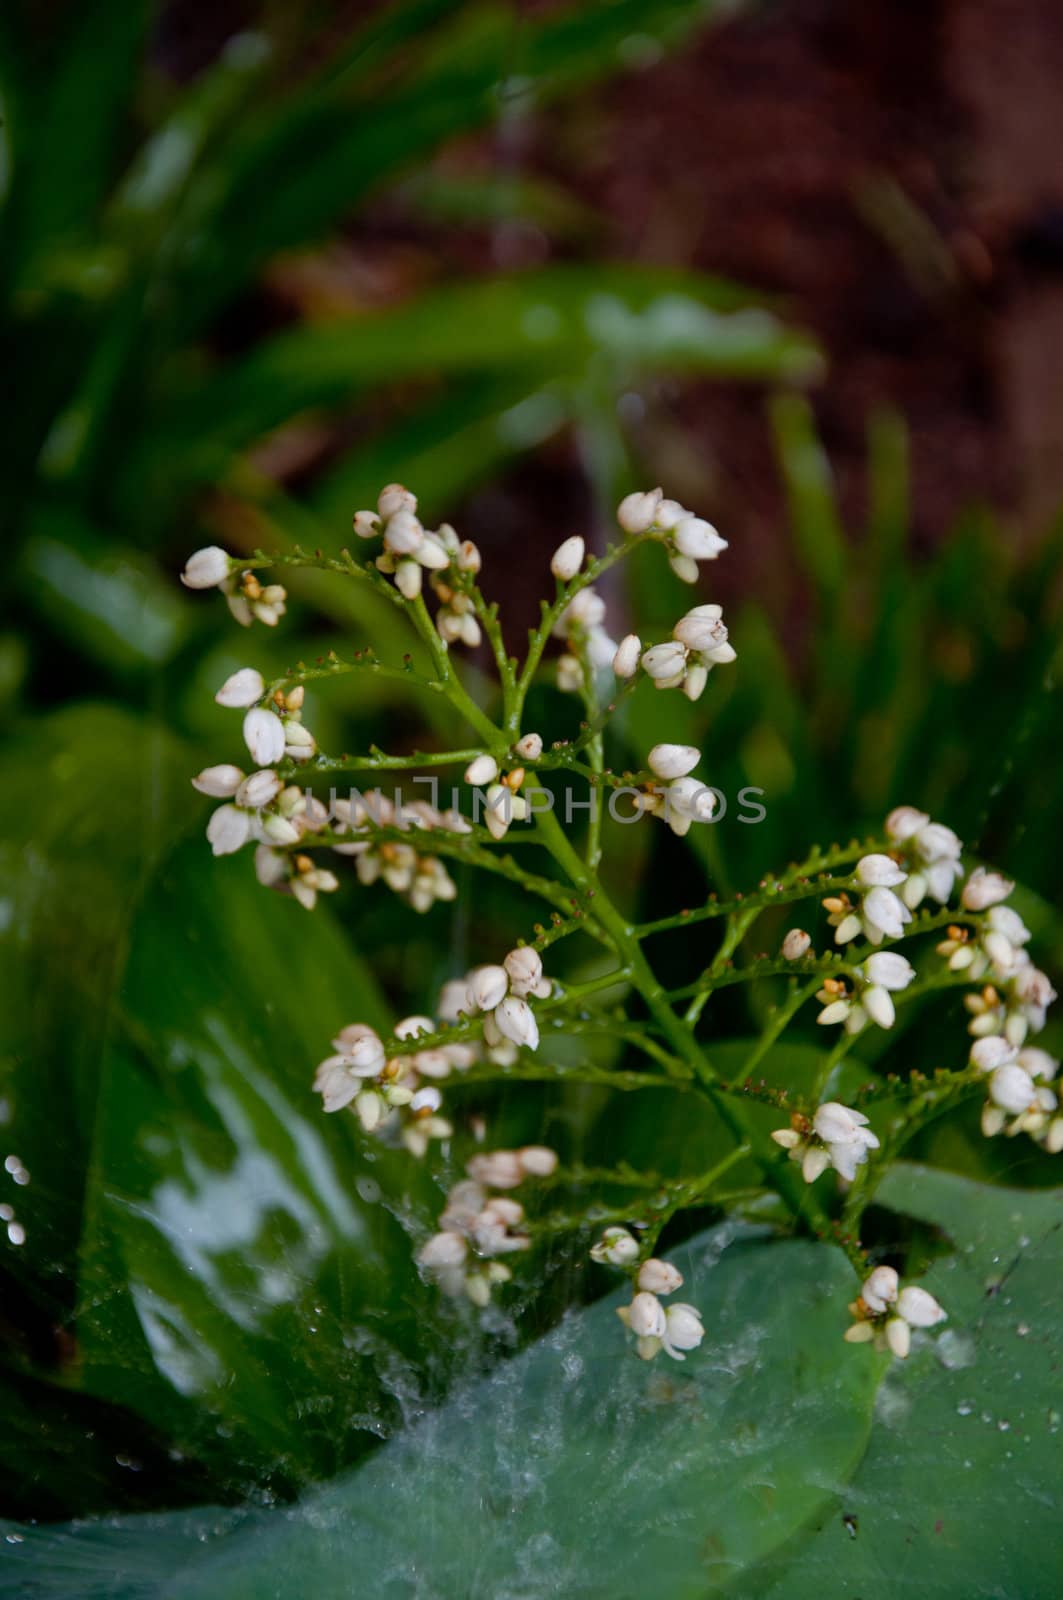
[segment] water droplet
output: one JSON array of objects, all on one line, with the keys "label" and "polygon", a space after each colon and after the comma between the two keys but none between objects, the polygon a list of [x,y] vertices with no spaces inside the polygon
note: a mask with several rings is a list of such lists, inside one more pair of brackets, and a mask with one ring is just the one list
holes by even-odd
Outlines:
[{"label": "water droplet", "polygon": [[971,1415],[974,1408],[972,1402],[964,1400],[957,1405],[957,1414],[965,1417]]},{"label": "water droplet", "polygon": [[958,1370],[974,1366],[976,1358],[976,1349],[974,1339],[969,1333],[955,1329],[947,1329],[937,1339],[935,1349],[939,1361],[947,1370]]}]

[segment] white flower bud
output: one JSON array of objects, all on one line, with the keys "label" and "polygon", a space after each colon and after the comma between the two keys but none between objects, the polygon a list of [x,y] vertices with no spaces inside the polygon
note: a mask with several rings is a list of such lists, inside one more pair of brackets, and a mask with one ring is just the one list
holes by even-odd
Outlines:
[{"label": "white flower bud", "polygon": [[583,686],[584,678],[582,665],[577,657],[569,653],[565,653],[557,659],[557,683],[560,690],[567,693],[577,693]]},{"label": "white flower bud", "polygon": [[473,1156],[466,1164],[466,1170],[471,1178],[489,1188],[509,1189],[518,1186],[523,1180],[525,1175],[519,1156],[516,1151],[498,1150]]},{"label": "white flower bud", "polygon": [[791,961],[800,959],[806,955],[811,947],[811,938],[806,930],[795,928],[788,931],[782,942],[781,953],[784,959]]},{"label": "white flower bud", "polygon": [[686,647],[677,641],[670,641],[652,647],[644,652],[641,658],[641,666],[653,680],[666,680],[677,678],[685,672],[687,656]]},{"label": "white flower bud", "polygon": [[380,517],[372,510],[363,509],[356,512],[353,519],[353,530],[356,536],[363,539],[375,538],[380,533]]},{"label": "white flower bud", "polygon": [[474,542],[470,540],[465,540],[460,545],[457,553],[456,564],[460,571],[475,574],[481,570],[482,562],[481,552]]},{"label": "white flower bud", "polygon": [[484,822],[493,839],[499,840],[504,837],[511,823],[525,807],[525,803],[518,796],[514,796],[509,788],[504,785],[495,783],[488,786],[485,795],[486,805],[484,813]]},{"label": "white flower bud", "polygon": [[1034,1080],[1042,1080],[1047,1083],[1053,1081],[1059,1069],[1059,1062],[1041,1047],[1027,1046],[1018,1052],[1018,1062]]},{"label": "white flower bud", "polygon": [[697,517],[689,517],[676,524],[673,535],[676,547],[681,555],[696,561],[713,560],[729,546],[710,523]]},{"label": "white flower bud", "polygon": [[243,722],[243,735],[249,751],[257,767],[261,768],[273,765],[282,759],[285,749],[285,730],[280,718],[272,711],[262,708],[249,710]]},{"label": "white flower bud", "polygon": [[700,752],[694,747],[675,744],[657,744],[650,750],[647,760],[649,768],[660,778],[668,780],[684,777],[692,771],[700,759]]},{"label": "white flower bud", "polygon": [[851,1005],[849,1000],[841,998],[826,1004],[816,1019],[818,1025],[829,1026],[845,1021],[850,1017]]},{"label": "white flower bud", "polygon": [[358,1078],[376,1077],[384,1068],[386,1058],[382,1042],[374,1030],[364,1024],[357,1024],[343,1031],[334,1043],[342,1050],[346,1069]]},{"label": "white flower bud", "polygon": [[907,873],[889,856],[873,853],[863,857],[857,862],[855,874],[860,883],[868,887],[894,887],[904,882]]},{"label": "white flower bud", "polygon": [[895,952],[875,952],[865,961],[863,971],[870,982],[890,991],[902,991],[915,979],[915,970],[905,957]]},{"label": "white flower bud", "polygon": [[272,769],[265,769],[251,774],[240,786],[237,792],[237,804],[257,809],[269,804],[281,790],[282,786],[280,779]]},{"label": "white flower bud", "polygon": [[904,842],[927,825],[930,820],[928,814],[910,806],[900,806],[893,809],[886,818],[885,829],[888,836],[897,842]]},{"label": "white flower bud", "polygon": [[802,1142],[800,1134],[794,1128],[785,1128],[772,1131],[771,1139],[783,1148],[790,1150],[797,1148]]},{"label": "white flower bud", "polygon": [[193,787],[203,794],[215,798],[231,798],[237,791],[244,779],[244,774],[240,768],[230,764],[222,764],[204,769],[191,780]]},{"label": "white flower bud", "polygon": [[645,492],[635,492],[628,495],[621,501],[617,509],[617,520],[620,527],[626,532],[633,534],[645,532],[654,525],[655,517],[663,499],[663,491],[659,488]]},{"label": "white flower bud", "polygon": [[660,1339],[667,1354],[677,1360],[686,1359],[682,1353],[696,1348],[702,1341],[705,1331],[699,1314],[694,1306],[678,1303],[669,1307],[665,1314],[665,1329]]},{"label": "white flower bud", "polygon": [[378,498],[378,508],[381,518],[390,519],[402,512],[414,513],[417,508],[417,498],[402,485],[395,483],[385,486]]},{"label": "white flower bud", "polygon": [[990,909],[987,919],[990,928],[999,933],[1015,948],[1020,948],[1028,942],[1031,936],[1022,919],[1010,906],[996,905]]},{"label": "white flower bud", "polygon": [[810,1147],[804,1155],[801,1165],[802,1175],[806,1183],[814,1183],[830,1165],[830,1157],[827,1151],[820,1147]]},{"label": "white flower bud", "polygon": [[208,823],[206,833],[214,855],[219,856],[236,852],[245,844],[250,836],[251,819],[247,812],[231,805],[225,805],[214,811]]},{"label": "white flower bud", "polygon": [[524,735],[514,748],[517,755],[523,760],[535,763],[540,758],[543,748],[543,741],[541,735],[535,732]]},{"label": "white flower bud", "polygon": [[395,583],[401,594],[408,600],[415,600],[422,593],[423,577],[422,568],[417,561],[407,559],[399,562],[396,569],[395,578]]},{"label": "white flower bud", "polygon": [[[876,937],[898,938],[902,935],[904,927],[911,919],[911,913],[891,888],[877,886],[869,891],[863,900],[862,911],[868,926],[869,937],[878,942]],[[841,925],[835,935],[840,943]]]},{"label": "white flower bud", "polygon": [[961,893],[961,903],[966,910],[981,911],[995,905],[1008,898],[1015,888],[1014,883],[1008,880],[999,872],[988,871],[983,867],[978,867],[973,871],[965,884]]},{"label": "white flower bud", "polygon": [[464,776],[466,783],[472,786],[477,787],[493,783],[497,777],[499,769],[496,760],[489,754],[483,753],[470,762],[465,771]]},{"label": "white flower bud", "polygon": [[544,1146],[531,1145],[520,1148],[517,1153],[523,1172],[530,1177],[546,1178],[552,1175],[558,1166],[558,1155],[553,1149]]},{"label": "white flower bud", "polygon": [[[435,571],[442,571],[451,564],[451,554],[437,537],[431,534],[426,534],[415,552],[415,560],[425,568]],[[462,628],[461,637],[466,643],[474,644],[479,642],[479,627],[471,613],[462,617]],[[474,625],[471,639],[467,637],[467,624],[471,621]]]},{"label": "white flower bud", "polygon": [[388,520],[385,529],[385,544],[388,550],[395,555],[404,556],[416,556],[425,537],[425,530],[418,518],[410,511],[399,511]]},{"label": "white flower bud", "polygon": [[590,1257],[598,1263],[621,1266],[633,1263],[638,1258],[639,1248],[637,1240],[622,1226],[612,1226],[605,1229],[599,1239],[590,1250]]},{"label": "white flower bud", "polygon": [[728,630],[722,619],[722,607],[717,604],[708,604],[694,608],[685,614],[673,628],[673,638],[699,653],[707,653],[726,643],[728,639]]},{"label": "white flower bud", "polygon": [[218,586],[229,576],[232,565],[231,559],[226,551],[216,546],[209,546],[196,551],[188,560],[181,575],[181,581],[185,586],[195,589],[205,589]]},{"label": "white flower bud", "polygon": [[700,664],[696,664],[687,669],[682,685],[682,691],[686,698],[692,702],[697,702],[706,687],[708,679],[708,668]]},{"label": "white flower bud", "polygon": [[216,702],[224,707],[244,709],[253,705],[261,698],[265,690],[265,684],[262,675],[254,668],[243,668],[230,676],[216,693],[215,698]]},{"label": "white flower bud", "polygon": [[664,1334],[666,1327],[665,1311],[656,1296],[648,1292],[642,1291],[635,1294],[631,1303],[628,1314],[628,1325],[633,1333],[641,1337],[654,1337],[659,1338]]},{"label": "white flower bud", "polygon": [[634,634],[629,634],[624,637],[613,656],[612,667],[616,676],[623,679],[629,679],[635,676],[638,666],[642,647],[640,638]]},{"label": "white flower bud", "polygon": [[697,582],[699,574],[697,561],[691,557],[678,553],[669,556],[669,566],[677,578],[684,583],[693,584]]},{"label": "white flower bud", "polygon": [[869,1121],[863,1113],[837,1102],[826,1102],[818,1107],[813,1119],[813,1127],[816,1134],[827,1143],[844,1142],[851,1140],[859,1134],[861,1128]]},{"label": "white flower bud", "polygon": [[657,1258],[650,1258],[641,1265],[637,1280],[639,1289],[658,1295],[667,1295],[681,1287],[684,1280],[680,1271],[671,1264]]},{"label": "white flower bud", "polygon": [[504,967],[497,965],[484,965],[470,973],[466,994],[469,1007],[474,1011],[493,1011],[501,1002],[507,994],[509,983],[508,975]]},{"label": "white flower bud", "polygon": [[894,1317],[886,1324],[886,1339],[892,1354],[901,1359],[905,1359],[908,1355],[910,1348],[911,1336],[909,1324],[900,1317]]},{"label": "white flower bud", "polygon": [[387,1106],[382,1096],[374,1090],[361,1090],[354,1101],[354,1108],[363,1130],[371,1134],[379,1125],[386,1114]]},{"label": "white flower bud", "polygon": [[880,1266],[873,1270],[862,1287],[861,1296],[869,1310],[877,1315],[882,1313],[897,1300],[899,1286],[898,1275],[892,1267]]},{"label": "white flower bud", "polygon": [[543,976],[541,956],[529,946],[523,946],[513,950],[505,957],[504,967],[509,979],[512,992],[518,996],[525,997],[534,991],[541,981]]},{"label": "white flower bud", "polygon": [[947,1314],[931,1294],[918,1286],[910,1286],[901,1290],[897,1303],[897,1313],[908,1325],[915,1327],[931,1327],[947,1319]]},{"label": "white flower bud", "polygon": [[895,1005],[889,993],[883,986],[872,985],[863,992],[860,998],[860,1003],[864,1010],[874,1023],[885,1030],[891,1028],[895,1020]]},{"label": "white flower bud", "polygon": [[1010,1114],[1019,1115],[1030,1109],[1036,1098],[1035,1086],[1029,1075],[1016,1061],[997,1067],[992,1073],[989,1080],[989,1094],[994,1103]]},{"label": "white flower bud", "polygon": [[575,577],[583,563],[585,552],[585,543],[582,537],[575,535],[564,541],[555,551],[551,559],[550,568],[554,577],[562,582],[567,582]]},{"label": "white flower bud", "polygon": [[983,1073],[990,1073],[1005,1064],[1012,1062],[1016,1059],[1017,1051],[1006,1039],[996,1035],[978,1038],[971,1048],[969,1057],[970,1063]]},{"label": "white flower bud", "polygon": [[459,1232],[443,1231],[433,1236],[423,1245],[418,1253],[418,1262],[426,1268],[457,1266],[464,1263],[467,1253],[467,1241]]},{"label": "white flower bud", "polygon": [[503,1036],[515,1044],[535,1050],[539,1043],[539,1030],[533,1011],[524,999],[516,996],[507,996],[492,1012],[496,1025]]}]

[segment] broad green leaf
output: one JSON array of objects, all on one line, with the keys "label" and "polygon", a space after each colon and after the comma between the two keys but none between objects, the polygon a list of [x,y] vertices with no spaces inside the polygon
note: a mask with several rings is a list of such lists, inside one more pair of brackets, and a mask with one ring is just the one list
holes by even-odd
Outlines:
[{"label": "broad green leaf", "polygon": [[1058,1338],[1063,1310],[1063,1189],[1025,1191],[984,1186],[957,1175],[899,1164],[878,1191],[881,1203],[941,1228],[955,1249],[922,1280],[950,1312],[945,1330],[917,1344],[908,1362],[891,1366],[881,1391],[867,1455],[841,1500],[769,1588],[755,1591],[774,1600],[816,1600],[826,1593],[841,1600],[913,1589],[926,1600],[1052,1599],[1059,1591],[1059,1522],[1063,1510],[1059,1434],[1063,1418],[1058,1379]]},{"label": "broad green leaf", "polygon": [[386,1013],[367,971],[328,916],[261,890],[245,857],[216,863],[198,838],[170,860],[136,917],[99,1095],[84,1243],[78,1333],[84,1385],[90,1392],[129,1404],[195,1454],[222,1455],[236,1483],[266,1473],[275,1484],[298,1482],[352,1460],[372,1434],[393,1426],[401,1387],[418,1391],[419,1321],[426,1308],[408,1235],[388,1207],[429,1218],[433,1194],[412,1157],[369,1149],[350,1115],[326,1117],[312,1088],[313,1069],[341,1025],[359,1019],[386,1026]]},{"label": "broad green leaf", "polygon": [[[840,1342],[849,1271],[839,1253],[809,1243],[779,1243],[727,1225],[696,1238],[675,1255],[710,1329],[705,1344],[681,1366],[637,1362],[614,1315],[620,1293],[566,1318],[558,1328],[371,1457],[362,1468],[288,1512],[256,1517],[226,1538],[232,1517],[221,1512],[216,1527],[201,1512],[154,1520],[157,1548],[146,1550],[145,1522],[26,1537],[7,1564],[12,1575],[30,1563],[43,1594],[55,1593],[56,1574],[79,1582],[81,1595],[232,1599],[267,1594],[285,1600],[310,1592],[328,1600],[351,1594],[352,1576],[361,1572],[375,1600],[430,1594],[438,1600],[499,1600],[500,1596],[542,1597],[689,1600],[740,1582],[757,1564],[782,1547],[823,1507],[835,1504],[864,1449],[880,1363]],[[138,1575],[123,1588],[99,1590],[101,1551],[107,1550],[115,1571]]]}]

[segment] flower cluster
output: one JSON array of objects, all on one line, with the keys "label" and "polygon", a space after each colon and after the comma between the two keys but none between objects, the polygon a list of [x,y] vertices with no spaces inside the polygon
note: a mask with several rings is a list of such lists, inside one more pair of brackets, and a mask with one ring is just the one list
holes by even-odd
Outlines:
[{"label": "flower cluster", "polygon": [[677,501],[666,498],[659,487],[649,491],[635,492],[622,499],[617,512],[618,523],[626,533],[637,535],[649,534],[665,545],[671,569],[681,581],[692,584],[698,580],[700,562],[716,559],[729,546],[713,526],[685,508]]},{"label": "flower cluster", "polygon": [[643,1262],[636,1276],[636,1291],[630,1304],[617,1309],[617,1316],[636,1337],[637,1353],[644,1360],[651,1360],[662,1350],[674,1360],[683,1361],[687,1352],[697,1347],[703,1339],[705,1330],[696,1307],[686,1303],[673,1303],[664,1307],[660,1297],[670,1295],[683,1285],[683,1276],[672,1264],[655,1258],[650,1258]]},{"label": "flower cluster", "polygon": [[[441,1115],[442,1097],[435,1085],[422,1086],[421,1079],[447,1077],[452,1070],[465,1070],[475,1055],[460,1043],[387,1058],[382,1040],[370,1025],[357,1023],[346,1026],[332,1041],[334,1053],[318,1064],[313,1087],[321,1095],[326,1113],[352,1108],[366,1131],[397,1137],[414,1156],[424,1156],[431,1140],[446,1140],[454,1132],[450,1123]],[[396,1026],[395,1036],[403,1041],[434,1031],[434,1024],[426,1017],[410,1017]]]},{"label": "flower cluster", "polygon": [[823,898],[823,906],[829,912],[828,921],[835,929],[835,943],[844,945],[863,935],[871,943],[878,944],[887,939],[901,938],[905,927],[912,919],[912,911],[896,890],[906,883],[907,874],[890,855],[872,853],[862,857],[857,863],[854,874],[857,886],[865,892],[856,903],[844,892]]},{"label": "flower cluster", "polygon": [[632,678],[639,664],[658,689],[680,688],[688,700],[697,701],[703,692],[713,667],[734,662],[738,657],[728,638],[728,630],[722,619],[722,608],[716,604],[704,604],[691,609],[675,624],[671,640],[643,650],[638,635],[628,635],[617,649],[612,661],[614,673],[619,677]]},{"label": "flower cluster", "polygon": [[848,1307],[854,1320],[843,1336],[851,1343],[873,1342],[878,1350],[888,1349],[896,1356],[904,1360],[909,1354],[912,1328],[927,1329],[947,1320],[947,1314],[929,1292],[913,1284],[901,1289],[897,1272],[891,1266],[881,1266],[874,1269],[862,1286],[861,1295]]},{"label": "flower cluster", "polygon": [[790,1158],[800,1163],[803,1178],[811,1184],[831,1166],[843,1179],[850,1182],[855,1178],[857,1168],[867,1160],[870,1150],[878,1148],[880,1141],[868,1126],[868,1119],[863,1113],[836,1102],[826,1102],[819,1106],[811,1120],[798,1111],[792,1115],[790,1127],[773,1131],[771,1138],[789,1152]]},{"label": "flower cluster", "polygon": [[885,824],[887,836],[897,848],[898,857],[907,869],[902,895],[905,905],[914,911],[926,896],[943,905],[949,899],[955,883],[962,875],[962,843],[954,831],[943,824],[932,822],[927,814],[908,804],[890,811]]},{"label": "flower cluster", "polygon": [[352,523],[357,536],[367,540],[383,535],[383,550],[374,563],[379,571],[393,577],[397,588],[407,600],[416,600],[421,594],[425,570],[442,605],[437,615],[437,629],[447,644],[461,642],[474,648],[480,641],[480,628],[469,597],[455,585],[449,585],[439,576],[449,568],[458,573],[477,573],[481,567],[481,553],[472,541],[461,541],[450,524],[442,524],[436,531],[428,531],[417,516],[417,497],[400,484],[390,484],[379,493],[376,511],[364,510],[356,512]]},{"label": "flower cluster", "polygon": [[413,835],[438,830],[457,833],[470,833],[470,825],[456,809],[441,811],[422,799],[398,803],[381,791],[373,790],[349,799],[335,798],[332,805],[332,832],[340,838],[332,847],[337,855],[354,857],[357,879],[366,887],[380,881],[420,913],[428,912],[435,903],[455,900],[458,890],[440,857],[417,849],[415,843],[377,837],[377,831],[390,828]]},{"label": "flower cluster", "polygon": [[896,1015],[892,994],[906,989],[915,978],[915,970],[905,957],[893,951],[876,951],[854,970],[855,985],[851,994],[842,980],[828,977],[816,996],[824,1008],[817,1019],[818,1024],[829,1025],[844,1021],[846,1032],[857,1033],[869,1021],[884,1029],[892,1028]]},{"label": "flower cluster", "polygon": [[589,586],[579,590],[559,615],[553,630],[555,637],[566,641],[566,652],[557,660],[558,687],[567,692],[577,692],[584,687],[584,660],[593,675],[608,669],[618,647],[603,626],[606,608],[604,600],[593,587]]},{"label": "flower cluster", "polygon": [[513,1189],[528,1178],[550,1176],[557,1167],[557,1153],[545,1146],[527,1146],[515,1151],[500,1150],[473,1157],[466,1165],[468,1177],[451,1188],[439,1222],[439,1230],[427,1240],[418,1253],[418,1262],[431,1274],[444,1293],[453,1297],[466,1296],[481,1308],[489,1302],[492,1287],[509,1280],[511,1273],[496,1257],[529,1248],[530,1238],[521,1228],[526,1216],[521,1203],[507,1196],[489,1196],[488,1189]]},{"label": "flower cluster", "polygon": [[466,1004],[470,1012],[483,1014],[483,1039],[490,1049],[506,1044],[536,1050],[539,1043],[539,1028],[528,997],[548,999],[553,989],[550,980],[544,977],[541,958],[531,946],[520,946],[509,952],[502,965],[487,965],[475,968],[469,976],[466,991]]},{"label": "flower cluster", "polygon": [[639,798],[638,808],[647,814],[661,816],[676,835],[684,837],[695,822],[711,822],[717,802],[716,792],[689,775],[700,760],[700,753],[695,747],[668,743],[654,746],[647,757],[647,765],[655,777],[665,781],[650,785]]},{"label": "flower cluster", "polygon": [[285,613],[287,596],[285,588],[278,584],[262,585],[252,570],[238,571],[238,564],[221,547],[211,546],[199,550],[190,557],[181,575],[181,580],[188,588],[199,589],[218,588],[224,595],[231,615],[241,626],[250,626],[256,620],[273,627]]}]

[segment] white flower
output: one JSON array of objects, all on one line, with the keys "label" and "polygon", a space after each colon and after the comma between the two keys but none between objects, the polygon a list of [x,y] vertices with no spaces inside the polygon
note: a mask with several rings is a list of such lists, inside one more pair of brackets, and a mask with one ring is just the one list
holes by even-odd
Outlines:
[{"label": "white flower", "polygon": [[261,673],[252,668],[243,668],[230,676],[216,693],[215,699],[218,704],[230,708],[246,708],[252,706],[261,698],[265,691],[265,684]]},{"label": "white flower", "polygon": [[229,576],[232,564],[231,558],[226,551],[216,546],[209,546],[196,551],[188,560],[181,575],[181,581],[185,586],[195,589],[205,589],[221,585]]},{"label": "white flower", "polygon": [[542,753],[543,747],[542,736],[534,731],[523,736],[514,747],[516,754],[523,760],[534,762],[538,761]]},{"label": "white flower", "polygon": [[656,1295],[668,1295],[681,1287],[684,1280],[681,1272],[671,1264],[656,1258],[650,1258],[641,1265],[637,1279],[638,1288]]},{"label": "white flower", "polygon": [[417,508],[417,497],[402,485],[397,483],[393,483],[384,487],[379,494],[377,503],[379,513],[382,518],[389,519],[402,512],[415,512]]},{"label": "white flower", "polygon": [[700,752],[694,747],[675,744],[657,744],[650,750],[647,760],[650,770],[657,776],[663,779],[674,779],[683,777],[690,773],[700,760]]},{"label": "white flower", "polygon": [[690,776],[675,779],[664,792],[664,817],[674,833],[681,837],[687,833],[692,823],[707,823],[711,821],[716,805],[716,796],[714,791]]},{"label": "white flower", "polygon": [[575,535],[564,541],[554,552],[550,565],[553,576],[561,582],[568,582],[577,574],[583,562],[585,553],[585,543],[582,537]]},{"label": "white flower", "polygon": [[863,965],[863,971],[871,983],[892,991],[904,991],[915,978],[915,970],[905,957],[895,952],[875,952],[867,958]]},{"label": "white flower", "polygon": [[1017,1058],[1019,1063],[1033,1079],[1048,1083],[1054,1081],[1059,1069],[1059,1061],[1044,1049],[1034,1046],[1027,1046],[1019,1050]]},{"label": "white flower", "polygon": [[267,768],[253,773],[241,783],[236,793],[237,804],[253,809],[258,809],[271,803],[282,790],[282,782],[274,770]]},{"label": "white flower", "polygon": [[726,542],[719,534],[713,525],[698,517],[687,517],[678,523],[672,532],[676,548],[680,555],[697,561],[712,560],[729,547]]},{"label": "white flower", "polygon": [[190,782],[202,794],[215,798],[231,798],[237,791],[244,779],[244,774],[240,768],[230,764],[222,764],[204,769]]},{"label": "white flower", "polygon": [[879,1147],[879,1140],[867,1126],[868,1118],[859,1111],[836,1102],[826,1102],[818,1108],[813,1119],[813,1131],[823,1141],[829,1162],[841,1177],[851,1182],[855,1178],[856,1168],[866,1162],[870,1150]]},{"label": "white flower", "polygon": [[591,1258],[598,1263],[619,1266],[631,1264],[638,1258],[639,1244],[630,1232],[621,1226],[612,1226],[605,1229],[597,1242],[591,1247],[590,1254]]},{"label": "white flower", "polygon": [[248,812],[232,805],[225,805],[214,811],[207,825],[207,836],[216,857],[236,852],[249,840],[251,832],[251,818]]},{"label": "white flower", "polygon": [[877,1315],[885,1312],[889,1306],[897,1301],[899,1288],[898,1274],[891,1266],[880,1266],[873,1270],[861,1289],[861,1297],[869,1310]]},{"label": "white flower", "polygon": [[470,973],[466,993],[469,1008],[473,1011],[492,1011],[500,1003],[508,991],[509,981],[508,975],[504,967],[496,965],[484,965]]},{"label": "white flower", "polygon": [[893,809],[886,818],[885,829],[890,838],[898,842],[905,842],[929,823],[930,819],[928,814],[914,807],[905,805]]},{"label": "white flower", "polygon": [[801,1163],[803,1177],[805,1182],[810,1184],[816,1181],[828,1168],[831,1164],[831,1158],[829,1150],[822,1146],[809,1146],[804,1152]]},{"label": "white flower", "polygon": [[376,1031],[367,1024],[353,1024],[344,1028],[333,1042],[334,1048],[340,1052],[348,1069],[360,1077],[375,1077],[383,1070],[385,1063],[384,1047]]},{"label": "white flower", "polygon": [[624,637],[613,656],[612,667],[616,676],[622,679],[631,679],[636,673],[642,648],[640,638],[634,634],[629,634]]},{"label": "white flower", "polygon": [[632,1331],[641,1338],[663,1338],[666,1328],[666,1316],[664,1308],[653,1293],[642,1291],[635,1294],[628,1310],[628,1324]]},{"label": "white flower", "polygon": [[677,1303],[667,1308],[665,1315],[665,1328],[660,1336],[662,1348],[673,1359],[681,1361],[685,1359],[684,1352],[697,1348],[703,1340],[705,1331],[699,1314],[695,1307],[684,1303]]},{"label": "white flower", "polygon": [[289,718],[283,721],[284,741],[284,754],[289,758],[298,762],[310,759],[316,751],[316,741],[308,729],[299,721],[293,718]]},{"label": "white flower", "polygon": [[658,510],[663,500],[663,491],[659,488],[650,491],[630,493],[620,503],[617,510],[617,520],[620,527],[629,534],[638,534],[649,530],[654,524]]},{"label": "white flower", "polygon": [[504,999],[492,1012],[495,1023],[501,1033],[515,1044],[535,1050],[539,1043],[539,1030],[533,1011],[524,999],[511,995]]},{"label": "white flower", "polygon": [[994,1035],[979,1037],[971,1048],[969,1056],[970,1063],[983,1073],[989,1073],[1004,1065],[1016,1060],[1018,1052],[1017,1047],[1013,1045],[1004,1037]]},{"label": "white flower", "polygon": [[979,911],[987,909],[1007,899],[1014,890],[1015,884],[998,872],[990,871],[983,867],[977,867],[971,874],[965,884],[961,893],[961,903],[966,910]]},{"label": "white flower", "polygon": [[285,728],[280,718],[273,712],[264,708],[256,708],[247,712],[243,725],[243,733],[246,744],[257,767],[262,768],[272,765],[281,760],[285,751]]},{"label": "white flower", "polygon": [[796,928],[788,931],[782,942],[781,951],[783,958],[789,961],[794,961],[800,959],[806,955],[811,947],[811,937],[805,930]]}]

